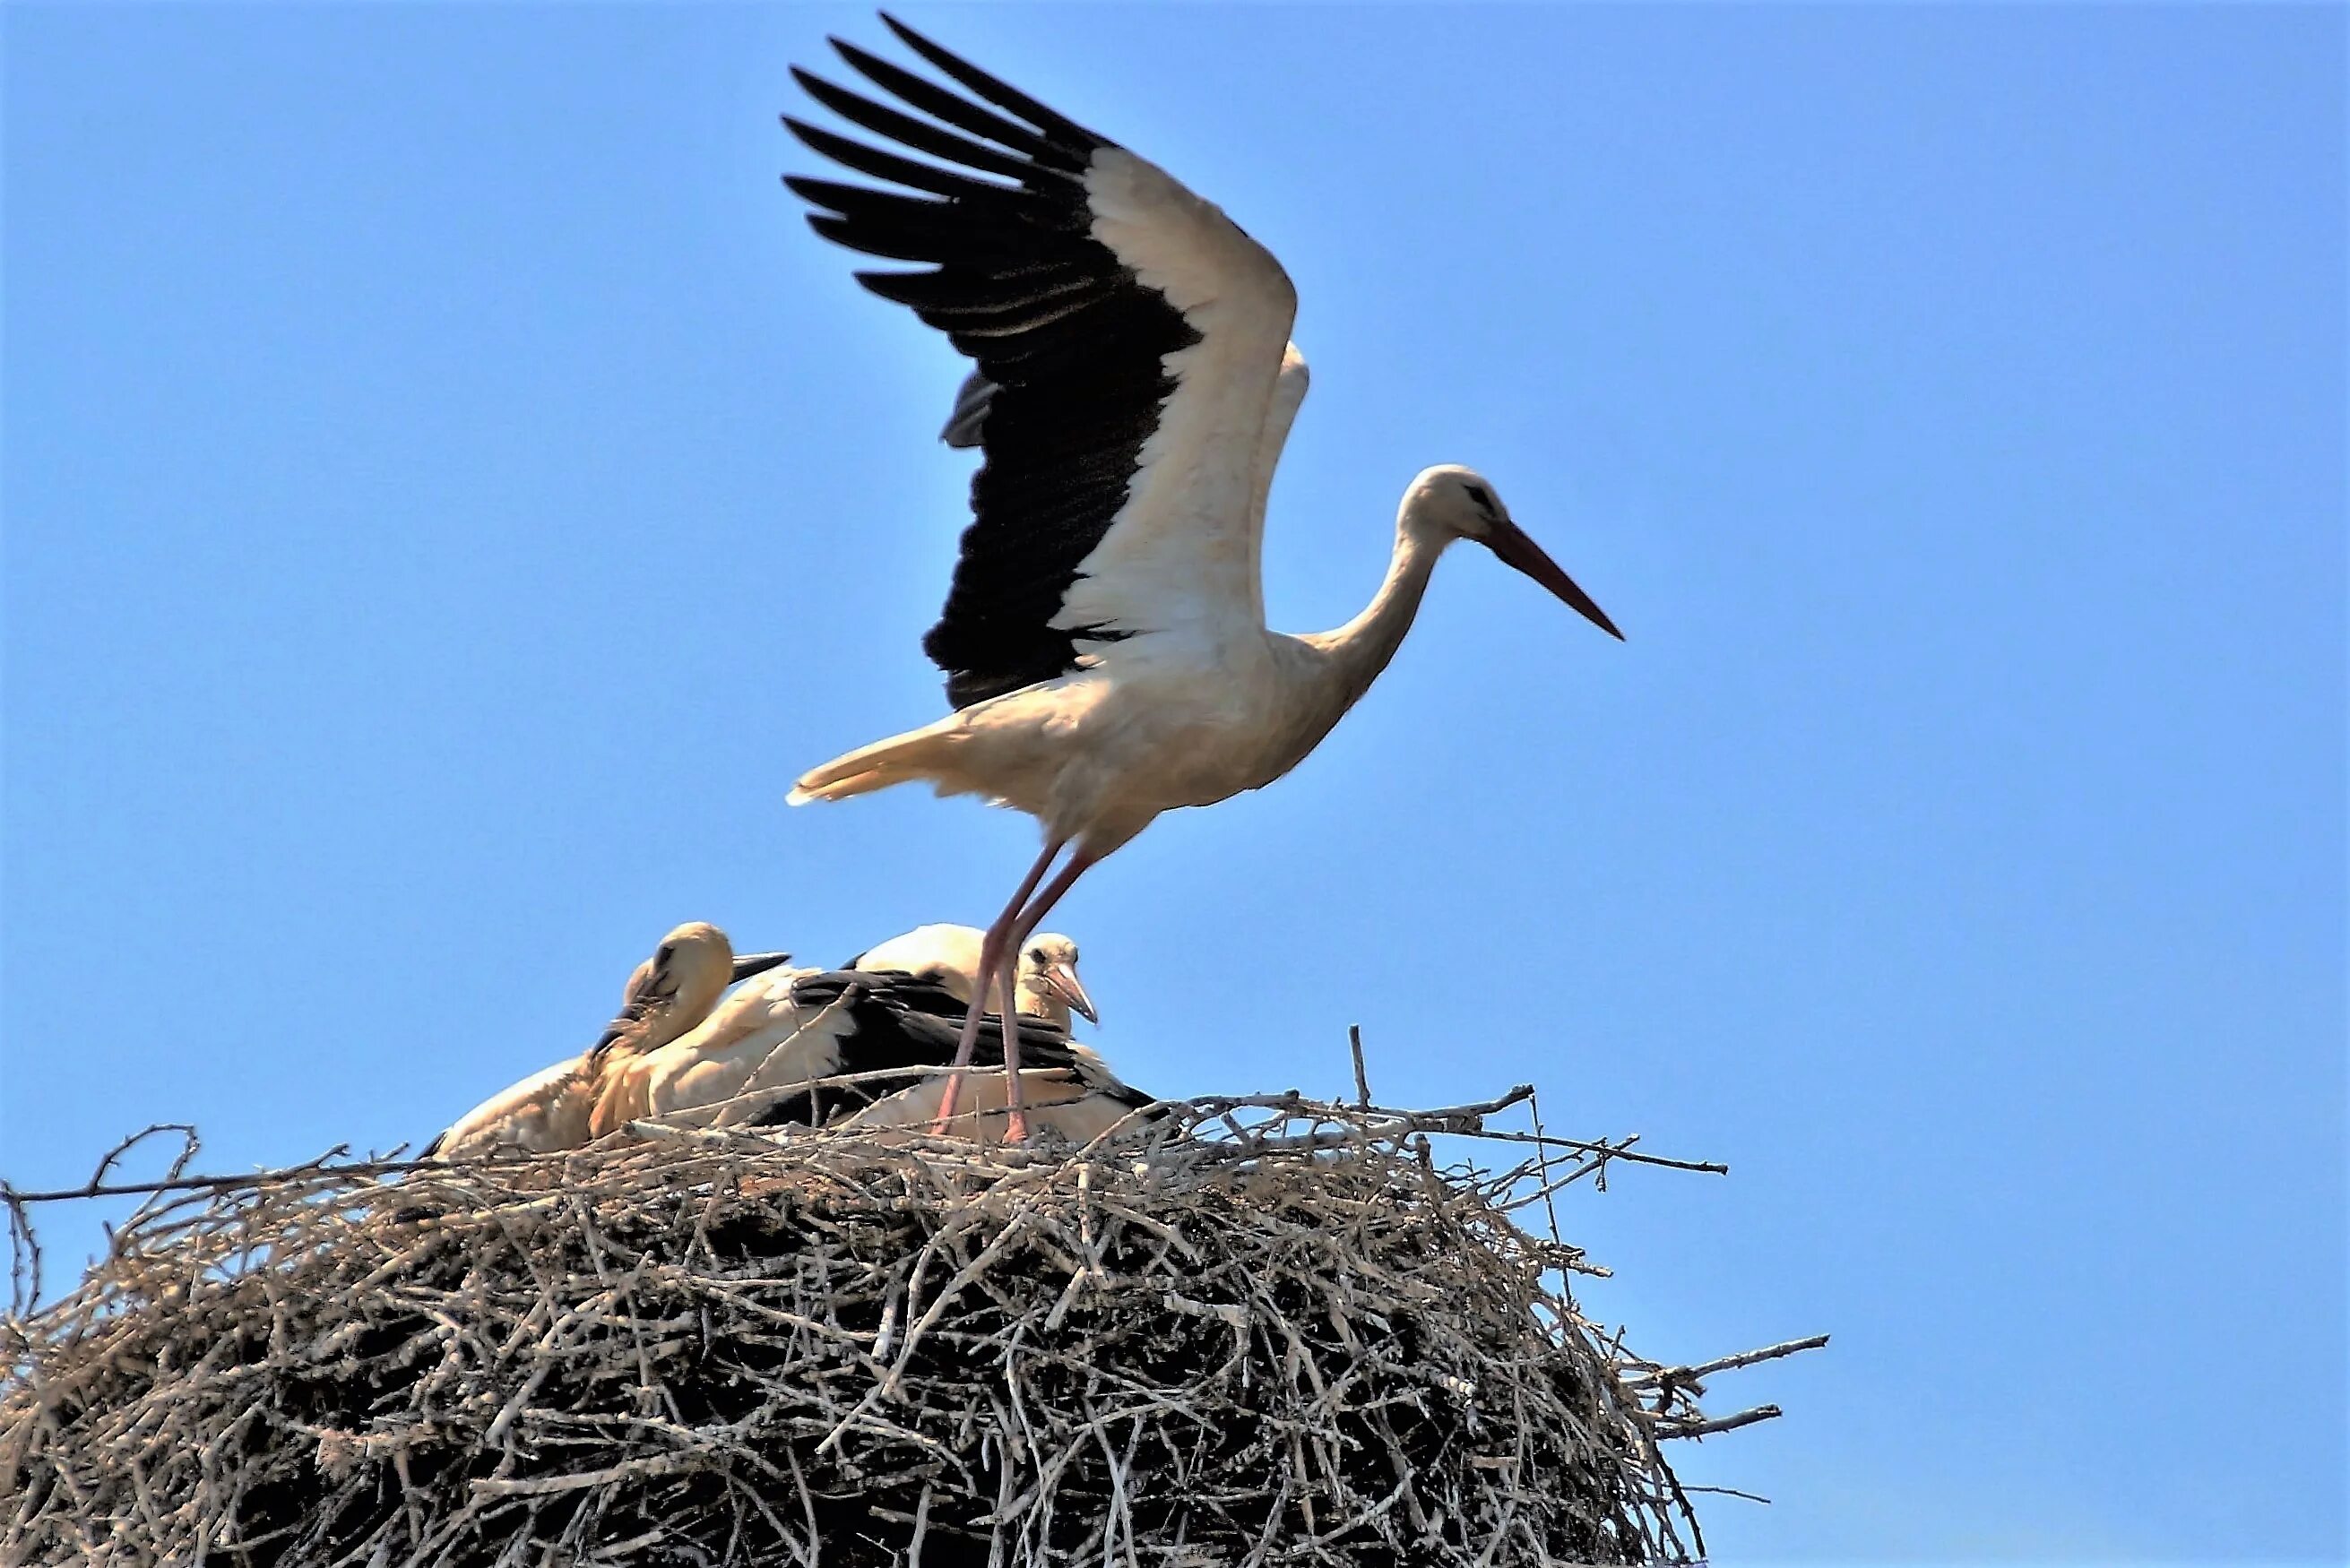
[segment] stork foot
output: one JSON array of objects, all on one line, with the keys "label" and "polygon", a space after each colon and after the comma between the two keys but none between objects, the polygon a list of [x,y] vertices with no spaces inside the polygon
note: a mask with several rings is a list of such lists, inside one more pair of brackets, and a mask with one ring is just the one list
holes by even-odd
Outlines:
[{"label": "stork foot", "polygon": [[928,1128],[931,1137],[946,1137],[954,1115],[963,1076],[962,1071],[958,1067],[950,1070],[946,1087],[941,1096],[936,1115]]}]

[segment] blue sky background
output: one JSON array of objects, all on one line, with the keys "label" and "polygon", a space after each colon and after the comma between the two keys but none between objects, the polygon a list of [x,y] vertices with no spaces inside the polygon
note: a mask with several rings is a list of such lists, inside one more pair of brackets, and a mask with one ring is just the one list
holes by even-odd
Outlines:
[{"label": "blue sky background", "polygon": [[[1267,600],[1285,628],[1341,622],[1377,583],[1401,487],[1426,462],[1472,462],[1630,634],[1619,647],[1474,551],[1449,562],[1398,665],[1314,758],[1268,792],[1161,821],[1066,904],[1115,1061],[1159,1091],[1340,1086],[1357,1021],[1384,1097],[1441,1103],[1538,1079],[1553,1126],[1731,1164],[1730,1179],[1629,1172],[1561,1218],[1617,1275],[1585,1298],[1652,1355],[1691,1359],[1822,1330],[1831,1351],[1716,1383],[1719,1405],[1778,1400],[1787,1418],[1681,1452],[1687,1479],[1773,1495],[1706,1511],[1722,1559],[2336,1559],[2344,1542],[2344,12],[2325,6],[1660,8],[908,10],[908,19],[1194,182],[1286,261],[1316,379],[1273,502]],[[116,1136],[157,1118],[200,1122],[215,1170],[426,1137],[482,1095],[592,1040],[630,966],[681,919],[829,962],[920,920],[989,917],[1033,852],[1026,821],[917,794],[787,811],[796,771],[941,711],[918,640],[943,594],[969,463],[931,442],[959,368],[916,322],[858,292],[775,181],[809,164],[774,123],[827,30],[882,37],[853,9],[11,6],[5,16],[5,972],[0,1170],[25,1185],[77,1181]],[[85,1252],[98,1216],[52,1214],[55,1250]]]}]

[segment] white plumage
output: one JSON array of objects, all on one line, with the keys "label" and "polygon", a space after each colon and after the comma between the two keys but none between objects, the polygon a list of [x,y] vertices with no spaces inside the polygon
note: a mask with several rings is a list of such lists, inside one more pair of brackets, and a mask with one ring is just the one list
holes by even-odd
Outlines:
[{"label": "white plumage", "polygon": [[[1150,1115],[1151,1097],[1121,1082],[1097,1051],[1072,1042],[1068,1065],[1023,1068],[1020,1073],[1025,1135],[1053,1134],[1082,1147],[1114,1133],[1139,1127]],[[862,1129],[944,1132],[991,1147],[1009,1141],[1011,1108],[1006,1075],[1001,1071],[972,1071],[951,1109],[946,1102],[951,1075],[939,1074],[891,1095],[845,1119],[844,1126]]]},{"label": "white plumage", "polygon": [[577,1147],[586,1142],[593,1098],[584,1070],[588,1058],[585,1053],[557,1063],[510,1086],[472,1109],[424,1147],[421,1158],[473,1159],[496,1153],[545,1152]]},{"label": "white plumage", "polygon": [[[1210,805],[1279,778],[1312,750],[1385,668],[1411,623],[1439,556],[1456,539],[1477,540],[1615,636],[1607,617],[1512,520],[1485,480],[1464,467],[1426,469],[1404,494],[1388,576],[1365,612],[1334,631],[1294,637],[1266,628],[1259,566],[1263,523],[1272,475],[1308,379],[1289,337],[1296,295],[1278,262],[1217,209],[1154,166],[885,17],[905,44],[965,90],[960,93],[835,40],[851,67],[928,120],[795,71],[813,99],[856,125],[933,162],[787,119],[814,151],[898,191],[796,177],[786,182],[817,209],[811,226],[854,249],[932,269],[858,275],[872,291],[910,306],[975,361],[946,436],[984,449],[951,593],[924,647],[948,674],[949,718],[853,751],[801,776],[792,801],[837,800],[919,778],[943,794],[975,794],[1036,816],[1045,849],[984,939],[981,965],[1009,995],[1019,944],[1080,875],[1170,808]],[[956,1057],[969,1060],[985,1002],[973,996]],[[1011,1075],[1008,1137],[1022,1136],[1021,1075]]]}]

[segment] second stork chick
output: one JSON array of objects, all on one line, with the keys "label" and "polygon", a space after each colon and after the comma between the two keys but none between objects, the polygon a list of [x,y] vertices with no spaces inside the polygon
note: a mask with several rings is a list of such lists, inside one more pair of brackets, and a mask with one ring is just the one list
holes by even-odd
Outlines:
[{"label": "second stork chick", "polygon": [[[1026,1132],[1046,1132],[1080,1145],[1150,1117],[1156,1097],[1120,1082],[1097,1052],[1067,1037],[1072,1010],[1099,1022],[1076,973],[1077,946],[1066,937],[1048,932],[1032,937],[1018,957],[1014,980],[1021,1058],[1019,1103],[1011,1096],[998,1019],[988,1015],[974,1054],[978,1069],[959,1075],[947,1068],[891,1094],[883,1083],[879,1099],[835,1120],[858,1128],[940,1132],[987,1145],[1021,1141],[1025,1133],[1013,1130],[1015,1109],[1025,1110]],[[889,1030],[904,1060],[950,1064],[976,981],[986,933],[966,925],[927,926],[853,960],[858,971],[899,971],[906,977],[872,1003],[890,1015]],[[764,1119],[806,1121],[825,1119],[811,1107],[785,1101]]]}]

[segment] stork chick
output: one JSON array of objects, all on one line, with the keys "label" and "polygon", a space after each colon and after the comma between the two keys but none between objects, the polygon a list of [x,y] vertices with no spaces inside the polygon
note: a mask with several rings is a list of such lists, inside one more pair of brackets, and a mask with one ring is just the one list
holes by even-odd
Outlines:
[{"label": "stork chick", "polygon": [[[900,971],[937,982],[967,1004],[976,993],[986,933],[967,925],[939,923],[920,927],[858,955],[847,967],[869,972]],[[1020,1016],[1040,1018],[1066,1034],[1069,1029],[1073,1012],[1097,1024],[1098,1015],[1077,974],[1078,947],[1072,939],[1055,932],[1035,934],[1020,955],[1014,974],[1015,1010]]]},{"label": "stork chick", "polygon": [[667,1044],[701,1023],[730,983],[763,972],[788,960],[785,952],[736,956],[724,932],[707,922],[688,922],[670,931],[651,956],[636,967],[624,989],[621,1010],[592,1048],[515,1084],[475,1107],[426,1146],[421,1158],[472,1158],[502,1152],[546,1152],[580,1147],[592,1137],[592,1116],[603,1079],[621,1063]]}]

